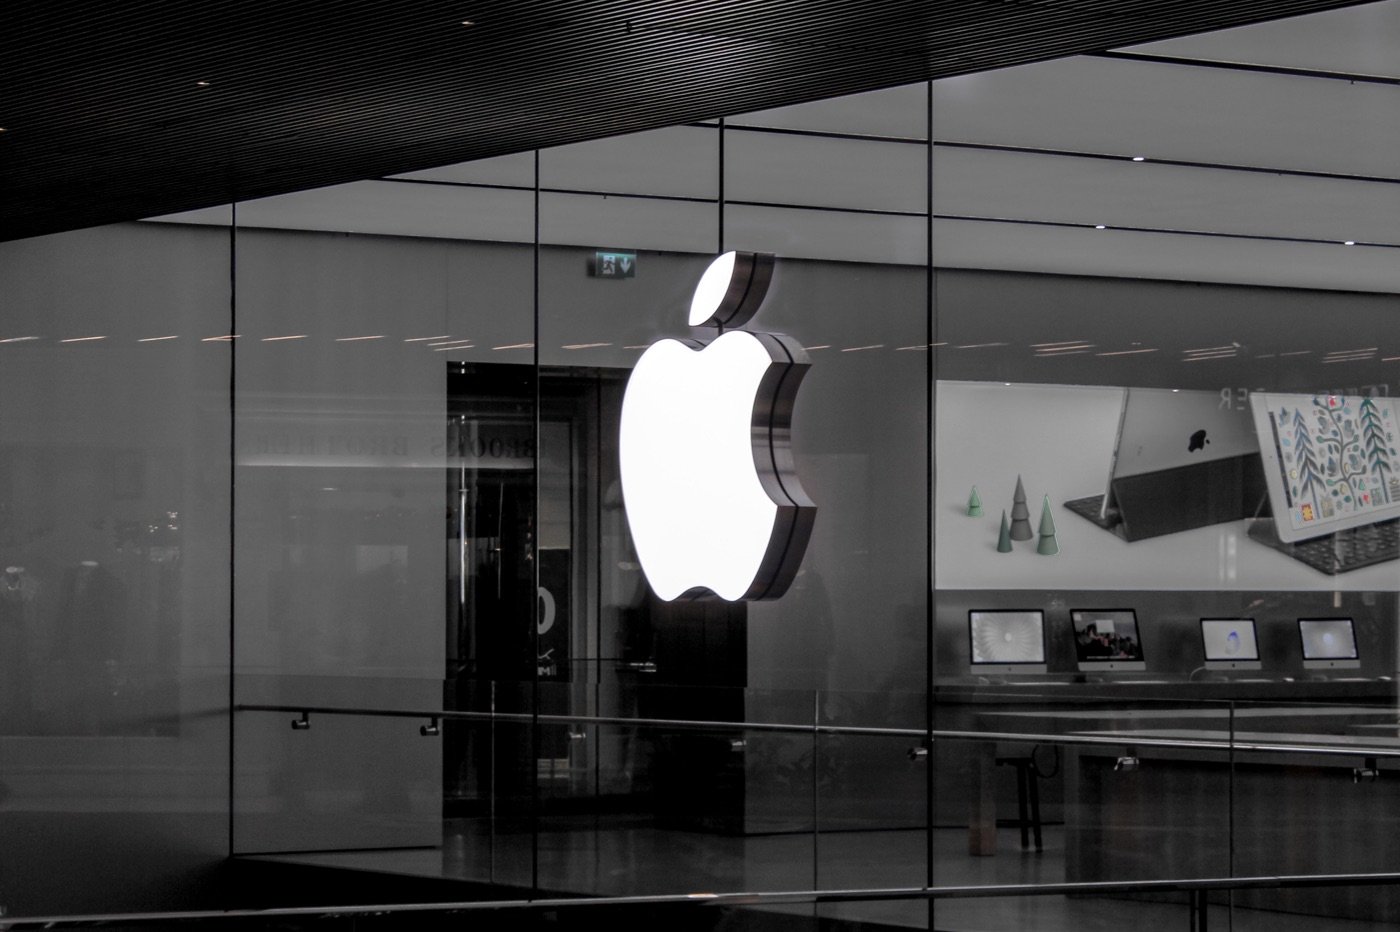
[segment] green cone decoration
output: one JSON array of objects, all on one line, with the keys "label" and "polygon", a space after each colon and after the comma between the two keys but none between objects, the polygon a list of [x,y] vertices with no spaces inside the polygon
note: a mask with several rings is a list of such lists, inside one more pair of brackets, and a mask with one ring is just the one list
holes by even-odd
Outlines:
[{"label": "green cone decoration", "polygon": [[969,498],[967,508],[967,516],[978,517],[983,516],[983,507],[976,487],[974,484]]},{"label": "green cone decoration", "polygon": [[1044,555],[1054,555],[1060,552],[1056,537],[1056,533],[1047,494],[1043,502],[1043,507],[1039,530],[1039,541],[1037,547],[1037,553]]},{"label": "green cone decoration", "polygon": [[1007,553],[1012,552],[1013,547],[1010,535],[1010,528],[1007,513],[1003,508],[1001,520],[999,536],[996,549],[1000,553]]},{"label": "green cone decoration", "polygon": [[1030,540],[1035,536],[1030,525],[1025,493],[1021,477],[1018,475],[1011,514],[1010,536],[1012,540]]}]

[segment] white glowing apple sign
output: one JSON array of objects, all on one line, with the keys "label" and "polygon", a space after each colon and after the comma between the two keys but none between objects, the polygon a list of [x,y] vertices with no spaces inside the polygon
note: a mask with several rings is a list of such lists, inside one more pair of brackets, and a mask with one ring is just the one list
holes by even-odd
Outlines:
[{"label": "white glowing apple sign", "polygon": [[[810,364],[800,345],[785,335],[732,330],[709,342],[666,339],[653,344],[636,363],[624,395],[620,432],[621,479],[628,521],[641,565],[654,592],[664,601],[717,595],[729,601],[778,598],[789,588],[805,551],[816,510],[796,479],[790,448],[791,413],[797,389]],[[757,312],[771,278],[773,256],[728,252],[714,261],[697,286],[690,313],[690,325],[739,326]]]}]

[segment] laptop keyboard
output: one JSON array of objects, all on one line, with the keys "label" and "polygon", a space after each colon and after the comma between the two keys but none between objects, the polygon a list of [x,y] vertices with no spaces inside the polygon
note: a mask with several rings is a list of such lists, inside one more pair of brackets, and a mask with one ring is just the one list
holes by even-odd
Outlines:
[{"label": "laptop keyboard", "polygon": [[1286,543],[1278,540],[1272,521],[1264,520],[1252,522],[1249,529],[1250,537],[1299,560],[1326,574],[1334,575],[1400,558],[1400,518],[1337,532],[1331,535],[1293,543]]},{"label": "laptop keyboard", "polygon": [[1113,507],[1108,510],[1106,519],[1100,515],[1104,496],[1102,494],[1071,500],[1064,503],[1065,508],[1103,528],[1110,529],[1118,524],[1119,517],[1117,510]]}]

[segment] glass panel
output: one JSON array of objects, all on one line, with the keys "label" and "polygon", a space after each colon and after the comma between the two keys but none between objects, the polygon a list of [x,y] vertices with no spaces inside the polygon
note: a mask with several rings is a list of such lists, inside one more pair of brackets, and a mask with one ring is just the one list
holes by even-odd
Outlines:
[{"label": "glass panel", "polygon": [[[1295,696],[1282,695],[1274,702],[1239,702],[1235,710],[1234,788],[1232,810],[1235,842],[1234,869],[1238,876],[1359,874],[1396,871],[1398,862],[1386,841],[1397,828],[1386,798],[1396,767],[1398,722],[1391,684],[1360,675],[1365,667],[1318,672],[1300,670],[1297,624],[1290,618],[1269,624],[1271,654],[1296,671],[1297,681],[1314,690],[1325,684],[1333,694],[1350,694],[1346,703],[1297,702]],[[1400,903],[1391,888],[1382,886],[1365,891],[1313,889],[1236,891],[1233,904],[1259,921],[1265,916],[1292,913],[1328,917],[1327,921],[1392,922]],[[1331,620],[1303,624],[1306,653],[1353,653],[1344,625]],[[1355,646],[1375,644],[1375,631],[1362,630]]]},{"label": "glass panel", "polygon": [[8,916],[194,907],[200,903],[197,881],[213,873],[228,851],[229,345],[205,340],[229,331],[228,229],[133,222],[1,244],[0,403],[0,797],[4,804],[3,907]]},{"label": "glass panel", "polygon": [[[406,181],[363,183],[240,205],[237,247],[237,439],[235,536],[238,702],[377,710],[490,710],[491,695],[474,692],[473,682],[529,677],[533,588],[534,384],[529,365],[491,366],[497,356],[531,360],[530,248],[500,243],[530,234],[533,194]],[[476,726],[451,726],[446,737],[418,733],[427,720],[317,717],[306,734],[252,714],[236,735],[241,780],[234,825],[236,852],[431,849],[410,859],[413,872],[427,859],[443,872],[444,813],[449,814],[450,860],[482,866],[462,854],[462,836],[479,831],[493,790],[501,820],[528,819],[531,743],[512,741],[501,754],[503,723],[494,736]],[[486,873],[504,883],[521,883],[517,856],[493,849]],[[531,712],[525,696],[494,696],[501,709]],[[523,885],[529,887],[531,863],[527,844]]]},{"label": "glass panel", "polygon": [[[937,82],[934,89],[936,317],[935,570],[939,720],[954,735],[937,744],[939,826],[960,822],[960,789],[971,786],[972,850],[1015,851],[1019,824],[993,827],[1029,793],[1022,769],[1040,796],[1044,851],[1019,856],[1026,882],[1286,876],[1389,869],[1383,784],[1394,740],[1397,588],[1393,377],[1396,211],[1388,207],[1394,172],[1378,148],[1396,127],[1375,122],[1382,83],[1353,94],[1346,70],[1375,58],[1331,14],[1136,49],[1171,61],[1108,56],[1069,59]],[[1269,888],[1210,895],[1217,913],[1243,923],[1383,921],[1389,899]],[[995,901],[939,903],[938,927],[997,927]],[[1134,902],[1142,920],[1162,897],[1146,892],[1065,901],[1096,908]],[[1015,876],[1015,868],[970,866],[939,860],[945,878]],[[1214,66],[1257,61],[1326,73]]]}]

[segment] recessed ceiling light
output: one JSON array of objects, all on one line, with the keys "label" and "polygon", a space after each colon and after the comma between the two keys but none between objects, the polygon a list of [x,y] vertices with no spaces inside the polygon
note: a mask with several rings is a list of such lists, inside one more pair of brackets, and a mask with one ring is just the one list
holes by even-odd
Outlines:
[{"label": "recessed ceiling light", "polygon": [[1138,162],[1142,162],[1146,160],[1144,156],[1134,156],[1131,161]]},{"label": "recessed ceiling light", "polygon": [[1105,230],[1107,226],[1100,224],[1096,225],[1095,224],[1095,229],[1098,230]]},{"label": "recessed ceiling light", "polygon": [[205,80],[201,80],[196,82],[196,86],[201,87],[208,87],[212,86],[210,81]]},{"label": "recessed ceiling light", "polygon": [[1343,245],[1348,246],[1354,246],[1356,241],[1348,240],[1343,242]]},{"label": "recessed ceiling light", "polygon": [[470,27],[475,25],[475,21],[471,20],[464,20],[460,22],[464,26]]}]

